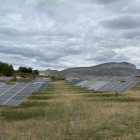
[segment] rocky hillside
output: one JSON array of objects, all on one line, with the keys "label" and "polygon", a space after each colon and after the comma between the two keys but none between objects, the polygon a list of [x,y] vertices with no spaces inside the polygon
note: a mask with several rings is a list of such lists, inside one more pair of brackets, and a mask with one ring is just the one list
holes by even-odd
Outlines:
[{"label": "rocky hillside", "polygon": [[107,69],[115,68],[119,68],[123,69],[121,68],[130,69],[136,69],[136,66],[133,64],[125,62],[119,63],[111,62],[113,63],[106,63],[95,66],[92,67],[95,68],[99,69],[97,68],[102,69]]},{"label": "rocky hillside", "polygon": [[105,63],[98,65],[90,67],[78,67],[66,69],[61,71],[53,70],[47,69],[49,70],[43,71],[41,71],[39,72],[47,75],[51,75],[66,76],[72,76],[85,75],[89,75],[104,76],[109,75],[116,76],[133,75],[140,75],[140,70],[135,68],[137,67],[133,64],[125,62],[119,63],[111,62],[113,63]]}]

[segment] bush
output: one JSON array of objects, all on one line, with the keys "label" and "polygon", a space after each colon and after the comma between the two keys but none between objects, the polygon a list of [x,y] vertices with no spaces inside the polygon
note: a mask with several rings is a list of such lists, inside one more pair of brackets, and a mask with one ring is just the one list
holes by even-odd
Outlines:
[{"label": "bush", "polygon": [[23,66],[19,67],[19,71],[18,69],[19,72],[28,73],[32,73],[32,69],[34,68],[28,67],[30,68],[22,67]]},{"label": "bush", "polygon": [[9,63],[4,63],[0,62],[0,71],[3,75],[8,76],[12,76],[14,72],[13,66],[8,64]]},{"label": "bush", "polygon": [[39,71],[38,70],[34,70],[33,73],[38,75],[39,73]]}]

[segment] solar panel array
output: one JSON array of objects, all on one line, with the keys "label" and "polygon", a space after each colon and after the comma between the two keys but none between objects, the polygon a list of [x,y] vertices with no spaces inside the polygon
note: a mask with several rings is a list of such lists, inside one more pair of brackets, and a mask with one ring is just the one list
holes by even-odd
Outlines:
[{"label": "solar panel array", "polygon": [[82,86],[85,82],[86,84],[86,80],[84,80],[76,84],[76,86]]},{"label": "solar panel array", "polygon": [[99,82],[95,82],[97,83],[95,84],[90,87],[89,86],[89,90],[94,90],[92,89],[96,90],[107,84],[109,82],[103,81],[97,81]]},{"label": "solar panel array", "polygon": [[84,75],[86,76],[81,76],[77,77],[79,76],[75,77],[69,77],[71,76],[65,78],[68,79],[73,78],[88,79],[94,81],[116,81],[120,80],[129,81],[140,81],[140,78],[139,77],[131,76],[94,76]]},{"label": "solar panel array", "polygon": [[41,85],[40,84],[24,83],[18,83],[15,85],[5,85],[0,88],[0,92],[3,88],[4,90],[1,92],[0,97],[0,104],[3,105],[8,105],[17,106],[19,104],[28,96],[37,88]]},{"label": "solar panel array", "polygon": [[50,80],[46,81],[44,81],[41,85],[41,86],[37,88],[34,92],[36,92],[43,93],[43,92],[47,86],[49,84]]},{"label": "solar panel array", "polygon": [[13,79],[15,77],[11,77],[1,76],[0,79],[0,81],[9,81]]},{"label": "solar panel array", "polygon": [[[116,92],[122,93],[126,91],[138,83],[140,82],[138,81],[133,81],[133,80],[135,79],[131,79],[132,81],[126,81],[128,82],[114,81],[85,81],[87,80],[82,81],[77,84],[76,85],[76,86],[87,87],[88,87],[89,91],[90,90],[94,89],[96,91],[100,91],[100,92],[104,91],[103,92],[107,91]],[[79,78],[73,78],[75,79],[71,78],[68,78],[68,82],[69,81],[73,82],[74,85],[75,83],[73,81]],[[125,81],[127,79],[126,77]]]},{"label": "solar panel array", "polygon": [[43,92],[45,88],[48,84],[50,81],[51,80],[47,78],[43,78],[41,79],[35,80],[30,83],[28,83],[20,82],[15,85],[7,85],[4,83],[0,83],[0,105],[5,105],[16,106],[20,104],[25,98],[29,96],[32,92],[36,91],[37,92]]},{"label": "solar panel array", "polygon": [[72,79],[71,81],[70,79],[70,84],[76,84],[84,80],[80,79]]}]

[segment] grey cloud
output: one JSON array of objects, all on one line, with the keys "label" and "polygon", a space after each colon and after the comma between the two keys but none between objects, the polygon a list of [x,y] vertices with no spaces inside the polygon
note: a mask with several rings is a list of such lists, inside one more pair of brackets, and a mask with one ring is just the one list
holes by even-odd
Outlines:
[{"label": "grey cloud", "polygon": [[[0,10],[0,56],[1,61],[5,61],[17,66],[17,65],[30,66],[38,66],[39,69],[46,67],[57,69],[64,68],[71,66],[77,66],[92,65],[94,60],[98,64],[103,62],[114,61],[122,61],[129,60],[131,61],[133,54],[129,58],[125,55],[114,52],[115,49],[121,50],[122,47],[125,51],[126,46],[138,46],[139,42],[139,29],[140,25],[139,2],[138,0],[133,1],[133,0],[128,1],[126,0],[87,0],[70,0],[23,0],[21,1],[17,0],[6,0],[2,2],[1,1]],[[124,15],[124,13],[129,13],[130,15]],[[93,54],[89,57],[85,57],[90,54]],[[126,32],[126,30],[130,29],[132,30]],[[112,31],[112,29],[116,31]],[[137,56],[135,58],[139,58]],[[17,59],[18,61],[16,65]]]},{"label": "grey cloud", "polygon": [[92,56],[89,58],[84,59],[87,61],[95,61],[104,62],[109,60],[109,59],[114,57],[114,55],[117,55],[114,51],[102,52],[99,51],[98,54],[94,55],[96,56]]},{"label": "grey cloud", "polygon": [[121,0],[89,0],[92,2],[96,2],[100,4],[108,4],[113,3]]},{"label": "grey cloud", "polygon": [[122,37],[126,39],[139,39],[140,37],[140,31],[139,30],[135,31],[137,30],[133,31],[129,31],[122,34]]},{"label": "grey cloud", "polygon": [[109,51],[105,52],[107,51],[103,51],[99,53],[92,57],[92,56],[89,58],[84,59],[87,61],[96,61],[101,63],[104,62],[112,61],[113,62],[118,61],[122,62],[120,61],[127,61],[130,59],[128,57],[123,54],[118,54],[114,51],[110,51],[112,50]]},{"label": "grey cloud", "polygon": [[17,47],[13,46],[11,47],[3,45],[0,45],[0,51],[1,53],[11,55],[8,57],[15,59],[17,59],[21,61],[25,58],[31,59],[32,58],[33,58],[38,61],[43,61],[50,62],[48,61],[52,62],[58,60],[62,57],[68,56],[70,55],[74,55],[82,53],[82,51],[80,49],[72,48],[73,47],[69,48],[62,48],[58,47],[58,49],[52,48],[50,46],[50,49],[46,48],[46,50],[44,47],[44,51],[43,51],[38,48],[39,49],[28,48],[23,46],[21,47]]},{"label": "grey cloud", "polygon": [[103,25],[103,27],[116,30],[122,29],[123,30],[132,29],[139,28],[140,26],[140,16],[136,16],[124,15],[126,16],[122,16],[115,18],[111,19],[107,19],[103,21],[100,22],[101,25]]}]

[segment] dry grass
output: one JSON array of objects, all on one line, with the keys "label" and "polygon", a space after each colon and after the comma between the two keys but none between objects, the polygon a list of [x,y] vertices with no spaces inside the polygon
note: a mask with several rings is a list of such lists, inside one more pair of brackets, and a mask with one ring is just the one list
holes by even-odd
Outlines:
[{"label": "dry grass", "polygon": [[[78,87],[73,85],[69,85],[69,83],[65,81],[53,81],[55,82],[50,82],[48,86],[45,90],[43,94],[39,93],[32,93],[29,97],[25,99],[23,103],[17,107],[0,106],[0,112],[2,113],[2,117],[0,117],[0,131],[2,140],[44,140],[45,114],[45,110],[49,111],[48,112],[47,119],[47,140],[64,140],[68,139],[79,140],[115,140],[119,139],[126,140],[136,140],[140,139],[139,132],[140,134],[140,128],[139,121],[140,115],[139,111],[140,107],[140,89],[139,91],[140,84],[137,85],[130,90],[122,94],[118,94],[118,98],[116,101],[115,93],[108,92],[100,94],[101,93],[94,93],[90,91],[85,88]],[[78,127],[78,105],[80,105],[80,135],[77,137]],[[126,100],[125,105],[125,123],[124,120],[124,100]],[[106,127],[105,124],[105,101],[106,103]],[[42,97],[46,97],[43,101]],[[30,98],[33,96],[35,98]]]}]

